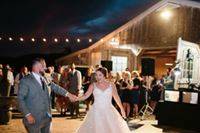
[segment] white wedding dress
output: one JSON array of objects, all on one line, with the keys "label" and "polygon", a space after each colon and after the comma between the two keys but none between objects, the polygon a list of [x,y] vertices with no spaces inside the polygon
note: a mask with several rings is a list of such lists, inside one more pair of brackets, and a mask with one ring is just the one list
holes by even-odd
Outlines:
[{"label": "white wedding dress", "polygon": [[78,130],[77,133],[130,133],[129,127],[128,126],[126,122],[112,104],[111,99],[112,101],[112,89],[111,85],[105,90],[104,91],[100,89],[94,84],[94,88],[93,92],[94,98],[94,102],[92,106],[86,116],[83,122],[83,123]]}]

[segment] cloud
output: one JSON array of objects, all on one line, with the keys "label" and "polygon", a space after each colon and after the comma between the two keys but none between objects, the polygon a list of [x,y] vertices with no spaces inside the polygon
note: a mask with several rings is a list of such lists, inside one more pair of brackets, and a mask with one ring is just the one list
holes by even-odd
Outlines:
[{"label": "cloud", "polygon": [[83,26],[75,26],[71,28],[68,30],[72,33],[85,34],[90,32],[90,29]]},{"label": "cloud", "polygon": [[107,18],[105,16],[101,16],[103,17],[100,17],[90,20],[85,23],[86,26],[91,26],[89,27],[96,26],[101,26],[106,24],[107,22]]}]

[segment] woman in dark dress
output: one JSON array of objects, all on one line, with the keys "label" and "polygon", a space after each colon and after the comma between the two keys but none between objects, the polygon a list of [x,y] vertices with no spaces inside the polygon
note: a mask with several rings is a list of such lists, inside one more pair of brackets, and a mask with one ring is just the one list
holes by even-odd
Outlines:
[{"label": "woman in dark dress", "polygon": [[131,90],[131,95],[130,100],[132,105],[133,103],[134,107],[134,110],[135,116],[138,116],[138,106],[139,102],[140,90],[141,83],[139,77],[139,73],[137,71],[133,71],[132,73],[133,81],[133,86]]},{"label": "woman in dark dress", "polygon": [[[122,73],[117,72],[116,75],[114,84],[115,84],[118,94],[120,98],[121,99],[122,99],[122,95],[121,84],[123,80],[121,74]],[[112,99],[112,103],[117,110],[120,111],[120,110],[117,104],[114,99],[113,97]]]},{"label": "woman in dark dress", "polygon": [[[83,79],[83,87],[84,93],[87,92],[88,89],[90,84],[91,84],[93,78],[92,77],[94,71],[92,67],[88,68],[87,72]],[[85,99],[85,103],[87,107],[86,106],[86,111],[90,110],[89,109],[90,102],[91,102],[93,98],[92,94],[86,101]]]},{"label": "woman in dark dress", "polygon": [[158,101],[159,101],[161,97],[161,93],[163,88],[163,86],[160,81],[161,80],[159,80],[155,77],[154,76],[154,80],[153,80],[151,85],[152,89],[151,94],[151,100],[150,105],[152,108],[154,110]]},{"label": "woman in dark dress", "polygon": [[130,90],[132,87],[131,75],[130,72],[125,72],[121,75],[123,76],[123,80],[121,81],[122,99],[121,98],[123,106],[126,113],[127,118],[128,117],[130,113],[130,100],[131,102],[130,95]]}]

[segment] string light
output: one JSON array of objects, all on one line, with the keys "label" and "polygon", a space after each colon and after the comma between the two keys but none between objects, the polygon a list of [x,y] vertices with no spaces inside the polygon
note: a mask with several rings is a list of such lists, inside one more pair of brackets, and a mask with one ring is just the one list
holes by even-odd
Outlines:
[{"label": "string light", "polygon": [[58,42],[58,39],[56,38],[54,38],[54,42]]},{"label": "string light", "polygon": [[69,39],[66,38],[65,41],[68,42],[69,42]]},{"label": "string light", "polygon": [[10,37],[9,36],[9,41],[13,41],[14,40]]},{"label": "string light", "polygon": [[[53,40],[51,40],[55,43],[59,43],[57,42],[62,41],[62,38],[61,39],[57,38],[53,38]],[[19,40],[20,42],[24,42],[26,40],[22,37],[17,38],[19,39],[16,38],[16,41]],[[85,41],[87,39],[87,40],[89,43],[93,42],[93,39],[92,38],[88,38],[88,39],[86,37]],[[10,41],[10,42],[15,40],[13,37],[8,37],[8,41]],[[34,37],[30,38],[31,43],[32,42],[34,42],[38,39],[36,39]],[[71,41],[67,38],[66,37],[63,41],[66,41],[64,42],[68,43]],[[44,38],[40,38],[43,42],[47,42],[47,40],[44,36]],[[77,38],[76,41],[78,43],[80,43],[82,40],[79,38]],[[3,40],[2,36],[1,38],[0,36],[0,41]],[[102,39],[99,41],[103,42],[105,40]]]},{"label": "string light", "polygon": [[102,39],[99,41],[103,42],[105,40]]},{"label": "string light", "polygon": [[46,38],[43,38],[43,42],[46,42]]},{"label": "string light", "polygon": [[33,42],[35,42],[35,39],[33,38],[30,40]]},{"label": "string light", "polygon": [[20,41],[24,42],[23,41],[25,40],[21,37],[20,36]]}]

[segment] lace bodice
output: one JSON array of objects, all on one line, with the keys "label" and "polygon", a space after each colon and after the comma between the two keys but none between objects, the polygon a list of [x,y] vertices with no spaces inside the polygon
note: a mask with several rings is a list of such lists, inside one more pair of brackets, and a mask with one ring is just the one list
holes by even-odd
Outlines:
[{"label": "lace bodice", "polygon": [[94,106],[96,105],[100,106],[105,107],[112,105],[112,101],[111,103],[112,97],[112,88],[110,84],[109,87],[104,90],[99,89],[94,82],[94,89],[93,93],[94,97]]}]

